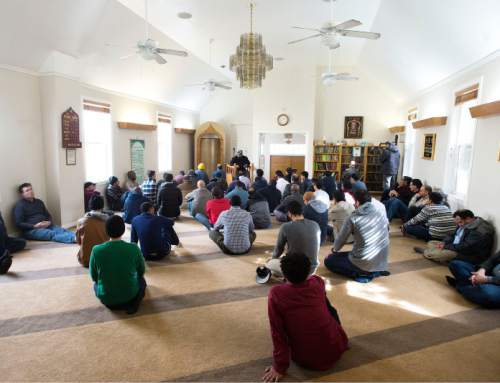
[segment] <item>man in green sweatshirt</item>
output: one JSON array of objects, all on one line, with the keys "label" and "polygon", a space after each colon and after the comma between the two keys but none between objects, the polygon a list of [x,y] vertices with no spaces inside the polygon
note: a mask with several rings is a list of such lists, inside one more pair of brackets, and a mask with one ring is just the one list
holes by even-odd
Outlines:
[{"label": "man in green sweatshirt", "polygon": [[111,240],[100,245],[94,246],[91,254],[89,268],[91,277],[94,282],[94,286],[95,294],[105,306],[112,310],[124,310],[129,314],[134,314],[138,309],[139,305],[145,294],[146,282],[144,278],[145,266],[144,259],[137,245],[122,241],[121,238],[125,231],[125,224],[123,220],[120,216],[115,215],[109,218],[106,222],[106,230]]}]

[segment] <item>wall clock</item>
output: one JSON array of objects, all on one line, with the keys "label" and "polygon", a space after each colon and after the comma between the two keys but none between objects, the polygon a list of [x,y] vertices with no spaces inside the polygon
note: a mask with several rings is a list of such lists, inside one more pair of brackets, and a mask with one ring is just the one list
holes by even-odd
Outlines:
[{"label": "wall clock", "polygon": [[286,114],[281,114],[277,116],[277,121],[280,126],[286,126],[289,122],[289,116]]}]

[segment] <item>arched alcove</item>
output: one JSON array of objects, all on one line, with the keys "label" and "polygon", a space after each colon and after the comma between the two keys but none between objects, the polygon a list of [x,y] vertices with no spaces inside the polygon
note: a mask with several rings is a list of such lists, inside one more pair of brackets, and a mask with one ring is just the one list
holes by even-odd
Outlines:
[{"label": "arched alcove", "polygon": [[207,173],[210,174],[215,170],[218,163],[224,164],[225,160],[225,133],[222,126],[214,122],[206,122],[199,126],[195,134],[195,165],[201,162],[205,164]]}]

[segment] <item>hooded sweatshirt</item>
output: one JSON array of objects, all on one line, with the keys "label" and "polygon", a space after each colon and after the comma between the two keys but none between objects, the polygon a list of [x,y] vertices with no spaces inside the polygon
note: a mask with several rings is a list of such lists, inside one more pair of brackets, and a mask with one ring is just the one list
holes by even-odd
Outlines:
[{"label": "hooded sweatshirt", "polygon": [[493,242],[493,238],[495,230],[491,224],[480,217],[476,217],[475,221],[463,226],[463,233],[458,244],[454,244],[454,240],[457,233],[460,228],[458,228],[453,235],[449,236],[444,239],[445,249],[457,252],[458,254],[456,259],[477,265],[487,260],[491,254]]},{"label": "hooded sweatshirt", "polygon": [[349,261],[360,269],[368,272],[383,271],[387,270],[388,265],[389,245],[389,237],[387,227],[387,218],[370,202],[366,202],[355,210],[345,222],[338,236],[335,240],[333,251],[337,252],[342,248],[352,233],[354,240],[353,250],[349,253]]},{"label": "hooded sweatshirt", "polygon": [[78,261],[82,266],[87,267],[89,266],[90,255],[93,247],[108,241],[109,237],[106,232],[105,223],[109,216],[103,213],[96,211],[90,211],[82,218],[77,222],[76,240],[80,247],[77,256]]},{"label": "hooded sweatshirt", "polygon": [[393,175],[397,174],[399,168],[400,158],[400,154],[399,149],[394,143],[390,143],[389,147],[383,151],[380,157],[381,166],[381,170],[383,175]]},{"label": "hooded sweatshirt", "polygon": [[310,220],[314,221],[319,225],[321,232],[321,243],[324,243],[327,235],[328,217],[328,208],[323,202],[319,200],[313,199],[305,206],[304,211],[304,217]]}]

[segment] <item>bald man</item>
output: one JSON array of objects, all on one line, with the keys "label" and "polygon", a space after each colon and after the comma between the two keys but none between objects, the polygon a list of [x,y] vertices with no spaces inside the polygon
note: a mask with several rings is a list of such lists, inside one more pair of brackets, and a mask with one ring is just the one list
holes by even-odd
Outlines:
[{"label": "bald man", "polygon": [[212,199],[212,193],[207,189],[206,184],[202,179],[197,182],[197,188],[193,191],[187,194],[185,198],[188,204],[188,209],[191,215],[194,217],[198,214],[206,215],[206,205],[209,200]]}]

